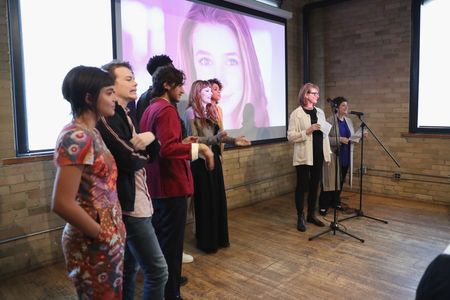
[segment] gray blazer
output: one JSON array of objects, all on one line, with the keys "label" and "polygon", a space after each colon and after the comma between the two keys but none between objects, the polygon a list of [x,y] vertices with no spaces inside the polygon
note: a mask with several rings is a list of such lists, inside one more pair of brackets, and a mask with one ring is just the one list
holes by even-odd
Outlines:
[{"label": "gray blazer", "polygon": [[187,116],[186,118],[188,123],[188,135],[198,136],[198,142],[211,146],[212,145],[216,145],[222,143],[230,144],[235,145],[235,139],[231,137],[227,136],[220,141],[219,134],[222,130],[215,134],[215,124],[208,120],[206,124],[203,124],[199,118],[194,117],[194,119],[190,118],[188,115],[193,116],[192,107],[189,107],[188,110],[192,110],[186,114]]},{"label": "gray blazer", "polygon": [[[323,164],[323,187],[324,191],[332,191],[340,189],[340,170],[338,169],[338,176],[337,180],[338,184],[337,188],[335,188],[335,155],[336,157],[335,151],[337,150],[335,126],[332,115],[326,121],[333,125],[330,131],[329,135],[329,139],[332,152],[331,156],[331,160],[330,164]],[[350,142],[350,165],[348,173],[349,182],[350,188],[352,188],[353,170],[353,158],[354,142]],[[351,136],[354,135],[355,132],[352,120],[344,115],[344,118],[349,128]],[[337,128],[337,139],[339,143],[340,135],[339,128]],[[340,167],[339,156],[338,158],[338,168]]]}]

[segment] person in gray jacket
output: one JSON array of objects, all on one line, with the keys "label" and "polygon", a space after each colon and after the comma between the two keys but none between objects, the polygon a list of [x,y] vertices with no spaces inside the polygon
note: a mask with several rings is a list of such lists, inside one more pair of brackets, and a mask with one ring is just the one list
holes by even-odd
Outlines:
[{"label": "person in gray jacket", "polygon": [[[330,131],[329,136],[332,153],[331,164],[323,166],[323,177],[321,193],[319,199],[319,213],[322,215],[326,215],[329,208],[334,205],[334,201],[336,198],[336,208],[342,211],[340,196],[347,174],[349,174],[349,184],[352,188],[353,152],[355,142],[359,142],[359,139],[355,139],[351,140],[351,137],[355,137],[355,132],[352,120],[347,116],[348,112],[348,100],[342,96],[332,99],[337,109],[335,116],[332,116],[326,120],[333,125]],[[335,165],[335,155],[338,147],[337,143],[339,143],[338,172],[338,176],[337,181],[339,185],[335,189],[335,178],[336,174]],[[336,121],[337,131],[334,127],[334,123],[333,119],[336,115]],[[366,138],[367,133],[363,134]]]}]

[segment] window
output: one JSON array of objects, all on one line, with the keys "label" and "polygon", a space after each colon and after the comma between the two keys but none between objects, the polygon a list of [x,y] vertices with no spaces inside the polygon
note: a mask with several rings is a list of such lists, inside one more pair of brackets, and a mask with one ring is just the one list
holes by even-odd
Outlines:
[{"label": "window", "polygon": [[450,68],[450,38],[447,33],[450,23],[448,16],[450,9],[450,1],[446,0],[414,0],[412,10],[413,29],[412,36],[411,76],[410,123],[410,132],[425,133],[450,133],[450,105],[449,96],[444,92],[445,88],[448,84],[448,71]]},{"label": "window", "polygon": [[62,98],[61,87],[64,76],[74,66],[81,65],[100,66],[114,58],[112,15],[113,16],[113,1],[97,0],[40,0],[9,0],[8,5],[10,24],[11,56],[13,79],[17,155],[24,155],[53,150],[57,136],[62,127],[71,120],[70,107],[69,103]]}]

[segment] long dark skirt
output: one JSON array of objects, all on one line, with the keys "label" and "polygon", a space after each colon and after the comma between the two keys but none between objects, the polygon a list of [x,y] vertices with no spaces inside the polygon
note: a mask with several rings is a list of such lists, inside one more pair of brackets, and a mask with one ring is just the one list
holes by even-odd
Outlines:
[{"label": "long dark skirt", "polygon": [[215,252],[220,248],[229,246],[227,215],[227,204],[222,167],[220,159],[220,150],[218,146],[213,146],[215,166],[213,171],[209,171],[206,166],[205,160],[200,158],[190,164],[194,180],[194,198],[195,222],[197,246],[200,250],[210,253]]}]

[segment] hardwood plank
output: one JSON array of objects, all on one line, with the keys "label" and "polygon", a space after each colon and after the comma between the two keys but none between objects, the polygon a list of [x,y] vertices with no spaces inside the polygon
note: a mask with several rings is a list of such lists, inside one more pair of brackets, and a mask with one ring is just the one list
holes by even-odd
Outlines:
[{"label": "hardwood plank", "polygon": [[[340,223],[340,228],[365,240],[365,244],[339,232],[326,234],[312,241],[308,241],[309,237],[325,230],[308,224],[306,233],[296,231],[296,217],[292,193],[229,212],[229,226],[231,247],[214,254],[205,254],[195,248],[195,240],[190,223],[186,228],[185,251],[195,256],[195,262],[183,266],[183,274],[189,277],[189,283],[181,289],[184,299],[278,299],[414,299],[417,285],[424,271],[433,258],[444,250],[450,243],[450,206],[364,195],[363,200],[363,209],[366,215],[386,219],[390,224],[386,224],[366,218],[354,218]],[[59,263],[31,272],[3,280],[0,284],[0,299],[76,299],[74,288],[68,278],[63,264]],[[344,192],[345,203],[354,208],[359,204],[359,194]],[[142,292],[142,277],[140,274],[137,285],[137,300]],[[330,213],[324,220],[328,226],[333,217]],[[348,215],[339,212],[339,219]]]}]

